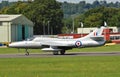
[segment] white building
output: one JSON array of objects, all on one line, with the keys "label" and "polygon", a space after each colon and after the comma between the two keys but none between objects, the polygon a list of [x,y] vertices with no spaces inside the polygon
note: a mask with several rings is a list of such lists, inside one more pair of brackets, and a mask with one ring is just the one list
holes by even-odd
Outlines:
[{"label": "white building", "polygon": [[[79,34],[84,33],[82,34],[87,34],[91,32],[97,28],[95,27],[91,28],[77,28],[77,33]],[[113,31],[111,32],[116,33],[120,32],[120,28],[116,27],[108,27]]]},{"label": "white building", "polygon": [[33,36],[33,26],[34,26],[32,21],[31,21],[24,16],[20,14],[18,15],[0,15],[0,42],[9,42],[20,41],[32,36]]}]

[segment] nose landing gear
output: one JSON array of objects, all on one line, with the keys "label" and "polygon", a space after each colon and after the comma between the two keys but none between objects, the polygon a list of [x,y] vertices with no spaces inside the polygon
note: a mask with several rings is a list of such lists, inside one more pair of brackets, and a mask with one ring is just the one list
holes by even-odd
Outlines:
[{"label": "nose landing gear", "polygon": [[[25,49],[25,53],[26,51],[25,55],[28,56],[29,56],[29,54],[28,49]],[[18,47],[18,52],[20,52],[20,49]]]},{"label": "nose landing gear", "polygon": [[26,54],[24,55],[29,56],[29,54],[28,49],[25,50]]}]

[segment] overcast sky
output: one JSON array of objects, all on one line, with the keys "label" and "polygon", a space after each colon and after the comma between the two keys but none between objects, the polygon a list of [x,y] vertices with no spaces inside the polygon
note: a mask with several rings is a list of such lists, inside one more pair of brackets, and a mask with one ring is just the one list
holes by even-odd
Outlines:
[{"label": "overcast sky", "polygon": [[[65,1],[73,3],[77,3],[81,1],[86,1],[87,3],[91,3],[96,0],[58,0],[56,1],[64,2]],[[114,2],[119,1],[120,3],[120,0],[105,0],[108,2]],[[8,1],[12,2],[10,1],[19,1],[17,0],[8,0]],[[97,0],[100,1],[104,1],[102,0]],[[1,1],[3,0],[0,0],[1,3]],[[6,0],[5,0],[2,1],[6,1]],[[22,0],[24,1],[26,0]]]}]

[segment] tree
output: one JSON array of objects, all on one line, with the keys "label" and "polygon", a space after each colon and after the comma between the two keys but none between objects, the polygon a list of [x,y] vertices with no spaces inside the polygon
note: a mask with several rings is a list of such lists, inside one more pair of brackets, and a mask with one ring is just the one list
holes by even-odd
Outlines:
[{"label": "tree", "polygon": [[104,21],[106,21],[109,27],[110,26],[115,26],[119,27],[120,23],[119,20],[120,22],[120,9],[116,8],[102,7],[104,6],[93,9],[90,10],[81,15],[80,15],[77,17],[75,22],[77,22],[76,27],[76,28],[81,26],[79,24],[80,22],[84,22],[84,27],[98,27],[104,25]]},{"label": "tree", "polygon": [[9,7],[4,7],[1,11],[2,14],[24,14],[24,10],[28,5],[28,4],[20,1],[14,4]]},{"label": "tree", "polygon": [[44,28],[42,27],[46,25],[43,25],[43,21],[49,24],[50,28],[49,30],[54,30],[52,31],[55,35],[56,34],[61,32],[62,25],[62,21],[63,15],[60,5],[60,3],[59,3],[54,0],[49,0],[51,1],[47,0],[35,0],[32,5],[31,5],[33,10],[31,10],[33,13],[32,20],[34,21],[36,26],[35,25],[35,30],[38,30],[34,32],[36,33],[34,34],[40,34],[44,31],[42,29]]},{"label": "tree", "polygon": [[102,24],[102,20],[99,20],[103,18],[101,17],[104,16],[100,13],[94,13],[90,15],[84,20],[86,26],[88,27],[92,27],[101,26]]},{"label": "tree", "polygon": [[111,16],[113,17],[109,19],[109,24],[110,26],[114,26],[119,27],[120,25],[120,9],[119,12],[116,12],[118,13],[113,16]]},{"label": "tree", "polygon": [[100,6],[100,2],[97,0],[93,2],[93,7],[95,8]]}]

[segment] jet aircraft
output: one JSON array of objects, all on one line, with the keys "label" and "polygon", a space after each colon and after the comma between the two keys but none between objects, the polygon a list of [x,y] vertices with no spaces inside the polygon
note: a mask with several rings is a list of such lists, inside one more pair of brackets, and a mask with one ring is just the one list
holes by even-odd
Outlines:
[{"label": "jet aircraft", "polygon": [[28,39],[25,41],[16,42],[9,44],[9,47],[12,48],[18,48],[18,49],[22,48],[26,49],[26,55],[29,55],[28,49],[33,49],[40,48],[44,51],[52,51],[54,55],[58,55],[60,51],[61,56],[62,55],[64,55],[66,50],[68,50],[74,48],[90,47],[92,47],[101,46],[105,44],[105,42],[104,35],[102,35],[103,31],[105,28],[103,25],[102,27],[95,29],[95,30],[84,37],[79,38],[75,39],[67,39],[53,38],[37,37],[33,37]]}]

